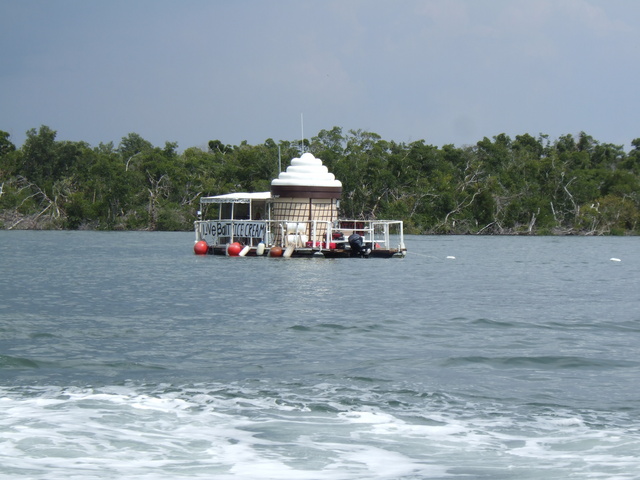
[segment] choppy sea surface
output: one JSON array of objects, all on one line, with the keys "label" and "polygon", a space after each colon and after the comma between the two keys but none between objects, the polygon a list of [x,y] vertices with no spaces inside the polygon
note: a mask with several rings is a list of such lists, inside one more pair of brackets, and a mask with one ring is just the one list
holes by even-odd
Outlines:
[{"label": "choppy sea surface", "polygon": [[0,232],[0,477],[14,479],[548,479],[639,479],[640,473],[640,239],[633,237],[542,237],[410,236],[405,239],[409,253],[405,259],[313,259],[195,257],[192,233],[92,232]]}]

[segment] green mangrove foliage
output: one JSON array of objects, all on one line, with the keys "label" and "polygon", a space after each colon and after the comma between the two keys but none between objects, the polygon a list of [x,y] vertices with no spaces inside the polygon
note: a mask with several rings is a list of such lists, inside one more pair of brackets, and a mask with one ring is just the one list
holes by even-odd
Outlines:
[{"label": "green mangrove foliage", "polygon": [[[628,153],[620,146],[599,142],[585,133],[564,135],[553,141],[546,135],[522,134],[512,138],[504,134],[480,140],[475,145],[435,147],[422,140],[409,143],[390,142],[371,132],[333,127],[304,142],[304,148],[320,158],[343,184],[342,216],[353,218],[403,219],[408,233],[428,234],[640,234],[640,138],[631,141],[633,148]],[[210,140],[207,148],[190,147],[179,153],[177,144],[169,142],[158,148],[134,132],[123,138],[117,147],[111,143],[92,146],[84,142],[58,141],[54,130],[44,126],[28,131],[24,144],[16,148],[7,132],[0,131],[0,228],[191,230],[200,196],[240,191],[263,191],[293,157],[300,155],[300,142],[266,140],[262,145],[225,145],[219,140]]]}]

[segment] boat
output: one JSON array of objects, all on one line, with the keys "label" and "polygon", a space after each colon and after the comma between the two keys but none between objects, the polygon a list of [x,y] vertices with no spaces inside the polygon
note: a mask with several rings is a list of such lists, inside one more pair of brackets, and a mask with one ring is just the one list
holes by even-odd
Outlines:
[{"label": "boat", "polygon": [[271,190],[264,192],[241,192],[201,197],[197,219],[194,223],[195,236],[194,253],[201,255],[292,257],[314,257],[337,258],[345,257],[378,258],[404,257],[407,253],[404,241],[403,224],[402,220],[356,219],[343,219],[338,216],[342,184],[310,151],[292,160],[290,166],[271,182]]}]

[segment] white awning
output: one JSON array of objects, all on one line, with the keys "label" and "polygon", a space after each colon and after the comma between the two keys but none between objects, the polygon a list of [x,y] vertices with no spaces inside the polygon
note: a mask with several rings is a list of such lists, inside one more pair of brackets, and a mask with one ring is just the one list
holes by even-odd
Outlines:
[{"label": "white awning", "polygon": [[267,200],[271,198],[271,191],[265,192],[254,192],[250,193],[240,192],[200,198],[200,204],[213,203],[248,203],[259,200]]}]

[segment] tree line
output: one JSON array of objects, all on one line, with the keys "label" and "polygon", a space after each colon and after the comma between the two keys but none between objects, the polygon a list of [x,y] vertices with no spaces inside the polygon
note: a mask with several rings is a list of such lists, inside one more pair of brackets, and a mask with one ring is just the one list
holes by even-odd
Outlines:
[{"label": "tree line", "polygon": [[563,135],[553,141],[548,135],[500,135],[478,141],[475,145],[435,147],[422,140],[406,143],[383,140],[379,134],[358,130],[343,131],[340,127],[324,130],[305,142],[267,140],[259,145],[227,145],[218,140],[208,141],[208,148],[191,147],[179,153],[177,143],[167,142],[159,148],[133,132],[124,137],[117,146],[111,143],[92,146],[85,142],[56,140],[56,131],[46,126],[29,130],[22,146],[16,148],[7,132],[0,131],[0,228],[135,230],[191,230],[200,196],[242,191],[269,191],[271,181],[303,148],[322,160],[343,184],[341,216],[356,219],[402,219],[407,233],[426,234],[553,234],[620,235],[640,233],[640,138],[633,140],[631,151],[625,152],[622,146],[599,142],[585,133]]}]

